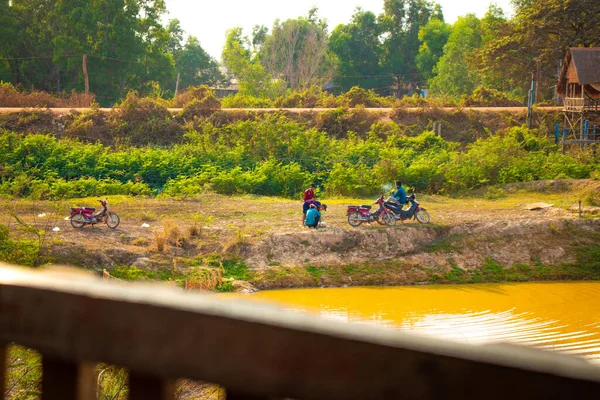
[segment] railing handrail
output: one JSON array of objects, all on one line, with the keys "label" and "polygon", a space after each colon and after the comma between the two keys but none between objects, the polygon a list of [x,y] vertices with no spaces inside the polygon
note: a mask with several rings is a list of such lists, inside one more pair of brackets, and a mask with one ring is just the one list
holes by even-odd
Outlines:
[{"label": "railing handrail", "polygon": [[567,111],[574,111],[578,112],[583,111],[585,104],[585,99],[583,98],[565,98],[564,101],[564,109]]},{"label": "railing handrail", "polygon": [[272,306],[221,299],[216,296],[201,295],[171,288],[145,284],[119,285],[76,274],[34,271],[0,266],[0,342],[13,342],[34,348],[49,356],[70,362],[101,361],[124,366],[138,373],[157,377],[198,379],[220,384],[236,392],[265,396],[347,399],[412,397],[433,398],[457,396],[499,398],[528,393],[537,397],[578,396],[600,389],[600,369],[582,360],[552,353],[505,345],[475,346],[426,338],[385,328],[324,320],[315,316],[286,312]]}]

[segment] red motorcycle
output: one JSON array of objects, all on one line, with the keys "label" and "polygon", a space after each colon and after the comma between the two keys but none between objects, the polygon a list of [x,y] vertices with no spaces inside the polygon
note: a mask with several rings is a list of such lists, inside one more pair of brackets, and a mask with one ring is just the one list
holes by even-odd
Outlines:
[{"label": "red motorcycle", "polygon": [[375,221],[382,225],[392,225],[396,223],[394,216],[390,210],[383,206],[384,202],[384,197],[383,195],[373,203],[379,205],[379,207],[375,212],[371,213],[372,205],[364,205],[356,206],[354,205],[348,206],[347,213],[348,222],[351,226],[356,227],[360,225],[364,222],[370,223]]},{"label": "red motorcycle", "polygon": [[70,218],[71,224],[74,228],[82,228],[86,225],[91,224],[92,226],[99,223],[105,223],[111,229],[116,229],[120,222],[120,218],[116,213],[108,211],[108,200],[98,200],[101,204],[102,210],[96,213],[96,209],[87,207],[71,208],[71,214]]}]

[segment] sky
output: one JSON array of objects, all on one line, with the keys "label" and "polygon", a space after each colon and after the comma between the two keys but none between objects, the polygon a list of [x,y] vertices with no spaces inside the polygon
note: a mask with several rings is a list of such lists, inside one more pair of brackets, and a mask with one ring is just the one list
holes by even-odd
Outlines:
[{"label": "sky", "polygon": [[[182,27],[188,34],[196,36],[205,50],[216,59],[220,61],[225,38],[226,30],[236,26],[241,26],[244,30],[244,34],[250,35],[254,25],[265,25],[270,28],[276,19],[284,20],[307,15],[309,9],[313,6],[317,6],[319,10],[318,17],[327,19],[330,31],[339,24],[349,23],[356,7],[379,14],[383,11],[383,0],[311,0],[305,1],[270,0],[166,0],[168,13],[166,20],[178,18]],[[510,16],[513,9],[509,0],[436,0],[442,7],[446,21],[452,23],[460,16],[470,13],[474,13],[479,17],[483,17],[491,1],[506,11],[506,15]]]}]

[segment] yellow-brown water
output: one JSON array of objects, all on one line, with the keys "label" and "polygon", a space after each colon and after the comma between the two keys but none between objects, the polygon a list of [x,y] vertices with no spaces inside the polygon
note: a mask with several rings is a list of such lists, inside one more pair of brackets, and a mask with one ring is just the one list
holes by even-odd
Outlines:
[{"label": "yellow-brown water", "polygon": [[328,289],[309,289],[266,291],[247,296],[251,299],[278,303],[290,311],[317,313],[326,318],[356,323],[374,324],[441,338],[477,344],[493,342],[509,342],[557,351],[583,357],[600,364],[600,282],[555,282],[549,283],[528,283],[379,288],[371,287]]}]

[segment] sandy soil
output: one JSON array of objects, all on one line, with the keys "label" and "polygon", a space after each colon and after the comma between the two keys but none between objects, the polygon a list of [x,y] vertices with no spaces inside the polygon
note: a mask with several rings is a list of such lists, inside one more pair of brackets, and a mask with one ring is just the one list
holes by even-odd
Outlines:
[{"label": "sandy soil", "polygon": [[[236,255],[246,259],[254,268],[265,268],[271,265],[291,265],[302,264],[308,261],[335,264],[373,259],[384,260],[401,256],[414,259],[416,254],[433,252],[424,248],[447,238],[462,237],[462,246],[481,238],[494,238],[506,244],[499,257],[511,262],[509,241],[521,247],[536,242],[535,249],[520,253],[538,257],[551,230],[559,229],[565,221],[579,221],[577,200],[591,190],[599,190],[600,183],[593,181],[553,181],[509,186],[501,189],[484,190],[463,198],[417,195],[418,199],[431,215],[431,225],[421,225],[414,221],[399,223],[392,227],[365,224],[353,229],[346,223],[346,205],[370,203],[375,199],[323,199],[329,207],[323,218],[323,227],[316,231],[301,226],[301,202],[287,199],[251,196],[228,197],[209,193],[192,200],[147,199],[116,196],[109,199],[109,208],[120,215],[121,223],[115,231],[102,225],[75,230],[65,218],[69,213],[69,206],[95,206],[97,199],[82,199],[53,202],[6,199],[0,199],[0,223],[10,225],[13,236],[23,234],[11,214],[16,214],[26,223],[33,224],[47,232],[45,239],[56,260],[95,267],[138,264],[143,266],[170,264],[176,258],[195,258],[208,254]],[[162,251],[158,251],[155,236],[166,229],[173,241]],[[552,204],[549,208],[531,211],[526,209],[528,205],[537,202]],[[487,254],[493,253],[493,245],[482,246],[490,250],[472,258],[479,262]],[[586,206],[587,221],[599,209]],[[423,255],[421,262],[432,264],[440,260]],[[559,259],[564,252],[559,250],[552,253],[551,261]],[[464,265],[471,265],[465,254]]]}]

